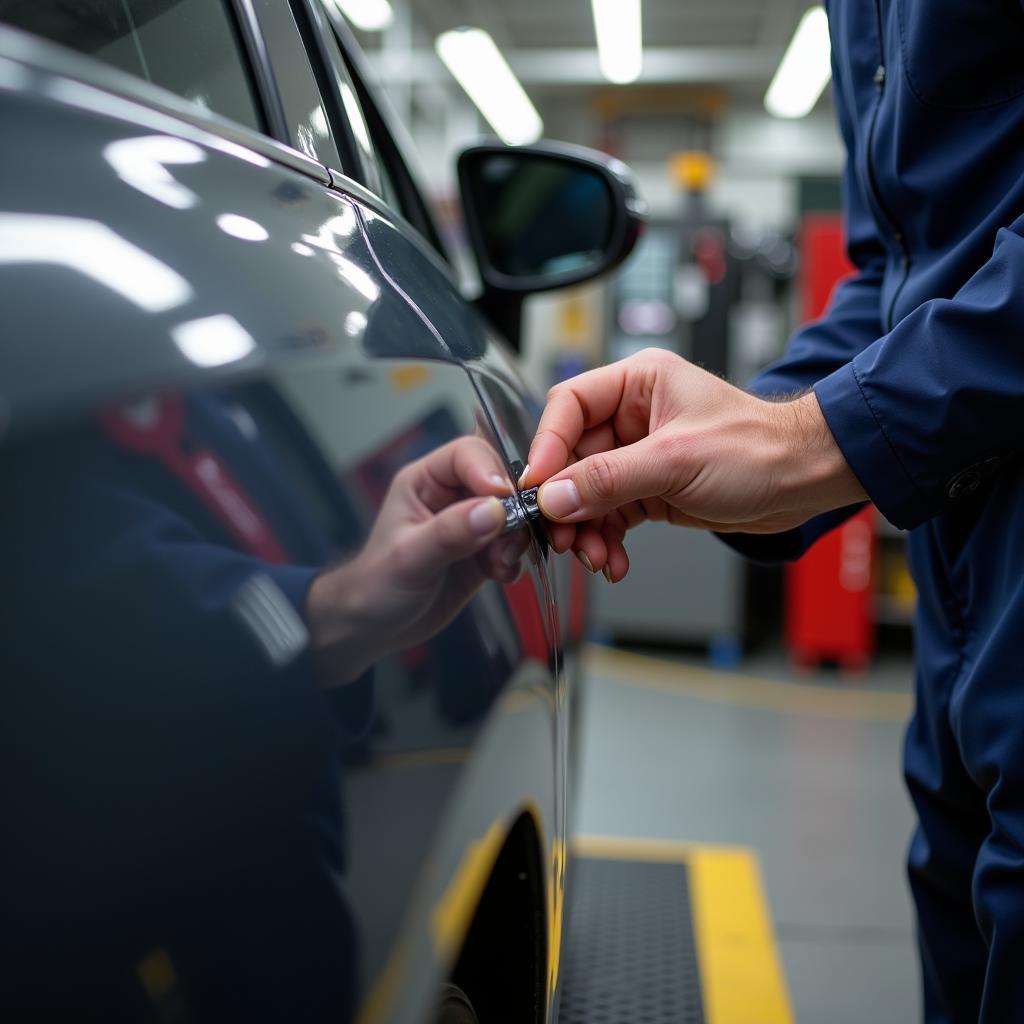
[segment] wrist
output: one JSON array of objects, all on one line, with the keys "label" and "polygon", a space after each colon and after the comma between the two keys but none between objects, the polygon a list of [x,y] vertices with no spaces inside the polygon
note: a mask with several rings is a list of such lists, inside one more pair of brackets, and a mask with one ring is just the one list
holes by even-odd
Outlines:
[{"label": "wrist", "polygon": [[794,399],[778,403],[768,402],[769,428],[777,458],[779,487],[781,502],[785,507],[808,510],[811,515],[867,500],[867,495],[849,466],[826,421],[814,392],[811,391]]},{"label": "wrist", "polygon": [[321,677],[321,685],[326,688],[354,681],[378,659],[373,643],[374,630],[365,602],[365,577],[362,584],[356,562],[331,568],[313,580],[308,593],[306,608],[312,649]]}]

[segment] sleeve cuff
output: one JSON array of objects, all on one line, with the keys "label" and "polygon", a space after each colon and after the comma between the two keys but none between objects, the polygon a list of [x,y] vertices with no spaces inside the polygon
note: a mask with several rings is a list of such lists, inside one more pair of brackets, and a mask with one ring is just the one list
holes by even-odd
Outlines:
[{"label": "sleeve cuff", "polygon": [[854,361],[845,365],[817,383],[814,390],[828,427],[855,475],[883,516],[900,529],[910,529],[930,518],[934,513],[903,466],[889,438],[885,426],[875,413],[858,377]]},{"label": "sleeve cuff", "polygon": [[860,509],[864,504],[855,504],[819,515],[799,527],[782,533],[770,534],[717,533],[717,537],[739,554],[753,561],[764,564],[774,564],[797,560],[822,536],[843,522]]},{"label": "sleeve cuff", "polygon": [[[341,734],[342,741],[348,744],[358,742],[369,733],[375,712],[374,668],[370,667],[355,681],[324,692],[325,696]],[[268,571],[300,617],[305,622],[307,594],[313,580],[324,570],[290,566],[271,566]],[[312,664],[308,662],[309,649],[307,632],[306,637],[306,667],[304,671],[311,685],[315,687]]]}]

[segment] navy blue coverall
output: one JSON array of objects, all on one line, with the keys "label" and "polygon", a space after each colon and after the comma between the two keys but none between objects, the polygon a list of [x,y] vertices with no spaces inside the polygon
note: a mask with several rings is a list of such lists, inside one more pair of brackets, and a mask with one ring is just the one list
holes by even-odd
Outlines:
[{"label": "navy blue coverall", "polygon": [[[905,743],[905,776],[920,820],[909,854],[909,877],[917,906],[927,1022],[1024,1022],[1024,475],[1015,457],[1024,432],[1024,13],[1019,0],[834,0],[827,4],[832,39],[834,98],[848,159],[844,182],[849,251],[858,273],[839,287],[824,318],[796,333],[783,359],[754,382],[755,392],[774,396],[813,386],[833,435],[868,495],[890,522],[909,530],[910,560],[918,588],[916,709]],[[737,538],[733,546],[765,561],[795,557],[848,511],[821,516],[795,531],[772,538]]]}]

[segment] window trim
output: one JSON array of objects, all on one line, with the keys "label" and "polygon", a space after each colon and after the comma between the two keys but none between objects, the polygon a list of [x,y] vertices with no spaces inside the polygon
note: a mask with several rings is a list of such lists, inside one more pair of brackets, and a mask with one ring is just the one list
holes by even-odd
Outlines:
[{"label": "window trim", "polygon": [[345,166],[338,169],[374,192],[377,175],[374,168],[367,167],[363,154],[355,139],[345,108],[331,60],[323,36],[324,27],[318,18],[310,0],[288,0],[301,36],[307,58],[316,84],[326,108],[326,114],[340,154]]},{"label": "window trim", "polygon": [[290,147],[286,113],[269,58],[269,54],[259,24],[252,0],[227,0],[225,6],[233,19],[238,32],[241,56],[246,60],[250,77],[255,86],[256,100],[261,106],[260,112],[269,136]]},{"label": "window trim", "polygon": [[[351,30],[340,13],[334,7],[319,0],[304,0],[304,2],[319,3],[337,43],[375,146],[379,150],[404,206],[415,212],[416,222],[410,221],[401,210],[392,211],[421,236],[447,266],[450,275],[454,272],[454,263],[443,241],[442,236],[422,189],[413,174],[396,138],[396,126],[401,122],[388,108],[387,102],[368,73],[368,66]],[[385,208],[391,210],[385,201]]]}]

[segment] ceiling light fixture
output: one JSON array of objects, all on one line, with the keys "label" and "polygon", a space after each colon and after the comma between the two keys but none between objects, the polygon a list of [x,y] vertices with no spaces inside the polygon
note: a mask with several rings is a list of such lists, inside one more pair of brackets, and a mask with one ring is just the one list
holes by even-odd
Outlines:
[{"label": "ceiling light fixture", "polygon": [[830,54],[830,42],[827,17],[823,6],[814,6],[804,14],[765,95],[764,104],[769,113],[779,118],[801,118],[812,110],[831,77]]},{"label": "ceiling light fixture", "polygon": [[521,145],[535,142],[543,133],[543,123],[536,109],[491,37],[486,31],[476,28],[459,28],[440,34],[435,43],[437,54],[483,116],[502,140],[509,145]]},{"label": "ceiling light fixture", "polygon": [[591,0],[600,68],[605,78],[614,83],[624,84],[638,79],[642,69],[642,29],[641,0]]},{"label": "ceiling light fixture", "polygon": [[335,5],[341,12],[356,28],[368,32],[380,31],[390,26],[394,19],[394,13],[389,0],[334,0]]}]

